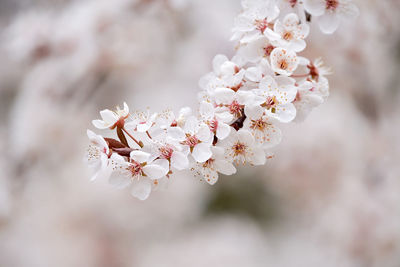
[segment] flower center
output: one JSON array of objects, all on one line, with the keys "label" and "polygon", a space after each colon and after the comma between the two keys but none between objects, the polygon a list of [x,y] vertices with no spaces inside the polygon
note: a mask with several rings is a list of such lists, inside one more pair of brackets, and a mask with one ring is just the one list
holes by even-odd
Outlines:
[{"label": "flower center", "polygon": [[184,144],[189,146],[190,148],[194,148],[199,142],[200,144],[200,142],[196,136],[187,134],[186,140],[183,142]]},{"label": "flower center", "polygon": [[293,39],[293,33],[291,31],[288,31],[284,32],[284,33],[282,37],[284,40],[289,41]]},{"label": "flower center", "polygon": [[274,113],[276,112],[276,106],[277,106],[279,102],[277,100],[275,96],[268,96],[265,103],[261,105],[264,107],[269,110],[270,108],[271,110],[271,112]]},{"label": "flower center", "polygon": [[331,10],[335,10],[338,6],[339,5],[339,1],[337,0],[326,0],[326,9]]},{"label": "flower center", "polygon": [[268,46],[264,48],[265,54],[266,56],[270,56],[274,48],[274,46],[270,45],[268,45]]},{"label": "flower center", "polygon": [[132,178],[135,178],[137,176],[142,175],[142,165],[139,163],[135,161],[132,161],[129,167],[129,171],[131,172],[132,176]]},{"label": "flower center", "polygon": [[210,159],[203,163],[203,167],[206,168],[211,168],[213,164],[213,163],[215,160],[211,158]]},{"label": "flower center", "polygon": [[164,146],[160,148],[159,149],[160,153],[161,153],[160,157],[164,159],[169,159],[171,158],[173,153],[173,150],[170,146],[166,145],[168,146]]},{"label": "flower center", "polygon": [[262,131],[266,128],[267,124],[267,122],[261,119],[257,120],[252,120],[252,122],[250,126],[252,129],[256,129],[257,130]]},{"label": "flower center", "polygon": [[211,121],[208,121],[208,125],[210,129],[211,132],[215,133],[217,131],[218,125],[218,121],[215,119]]},{"label": "flower center", "polygon": [[228,107],[231,114],[235,114],[236,116],[240,117],[242,112],[242,105],[240,105],[235,99]]},{"label": "flower center", "polygon": [[245,154],[246,149],[246,145],[242,143],[238,142],[232,147],[233,149],[234,155],[236,156]]},{"label": "flower center", "polygon": [[286,70],[288,68],[288,64],[286,60],[284,59],[278,62],[278,64],[279,68],[283,70]]},{"label": "flower center", "polygon": [[266,19],[262,19],[264,20],[255,20],[255,25],[257,29],[258,30],[262,32],[260,33],[264,33],[264,32],[268,26],[268,23]]}]

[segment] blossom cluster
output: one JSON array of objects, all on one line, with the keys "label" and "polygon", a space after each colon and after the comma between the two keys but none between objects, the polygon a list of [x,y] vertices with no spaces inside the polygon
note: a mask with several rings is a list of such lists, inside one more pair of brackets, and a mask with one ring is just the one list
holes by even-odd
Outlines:
[{"label": "blossom cluster", "polygon": [[306,48],[305,40],[309,34],[311,17],[316,18],[323,33],[331,33],[339,26],[339,19],[357,17],[358,9],[350,0],[242,0],[243,12],[236,18],[231,40],[237,42],[236,55],[230,59],[223,55],[217,55],[213,61],[213,71],[201,78],[199,84],[202,90],[198,93],[199,109],[197,114],[188,107],[182,108],[177,115],[169,110],[160,113],[140,112],[130,112],[127,104],[113,111],[107,109],[100,112],[101,119],[92,121],[95,127],[102,130],[114,130],[119,139],[101,137],[88,129],[87,133],[91,143],[87,155],[88,164],[94,171],[93,179],[101,178],[108,179],[111,185],[121,189],[129,187],[132,195],[142,200],[147,199],[152,190],[165,187],[169,180],[176,171],[189,170],[211,185],[217,182],[219,173],[230,176],[236,172],[236,166],[241,164],[262,165],[272,156],[270,149],[280,143],[282,136],[279,125],[306,118],[312,109],[323,103],[329,94],[329,83],[326,77],[330,72],[329,68],[325,67],[321,59],[311,60],[297,55]]}]

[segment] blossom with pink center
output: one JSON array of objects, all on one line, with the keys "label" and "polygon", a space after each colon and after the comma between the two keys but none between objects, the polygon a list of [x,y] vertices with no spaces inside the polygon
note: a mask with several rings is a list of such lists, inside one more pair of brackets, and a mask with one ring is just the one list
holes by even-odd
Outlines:
[{"label": "blossom with pink center", "polygon": [[236,173],[236,169],[232,163],[225,158],[224,151],[223,147],[217,147],[213,146],[212,149],[212,157],[203,163],[197,163],[193,166],[191,170],[197,175],[203,178],[208,184],[213,185],[218,181],[218,173],[221,173],[225,175],[231,175]]},{"label": "blossom with pink center", "polygon": [[166,176],[169,171],[169,162],[165,159],[150,160],[150,154],[139,150],[135,150],[130,153],[129,161],[126,161],[125,158],[117,154],[112,154],[111,159],[111,163],[113,167],[113,170],[109,179],[109,183],[118,189],[122,189],[131,186],[131,194],[135,197],[141,200],[147,199],[151,192],[152,187],[158,184],[157,180]]},{"label": "blossom with pink center", "polygon": [[244,45],[239,48],[238,53],[244,60],[254,63],[258,63],[261,60],[270,56],[272,52],[275,48],[276,47],[272,44],[271,39],[274,40],[279,39],[279,35],[270,30],[268,34],[268,36],[273,36],[273,38],[268,37],[265,35],[261,35],[256,38],[255,38],[250,42],[248,44]]},{"label": "blossom with pink center", "polygon": [[217,88],[214,93],[213,96],[217,107],[215,112],[220,113],[228,112],[233,115],[234,119],[240,118],[243,114],[244,107],[252,102],[255,96],[251,91],[245,91],[239,90],[241,91],[236,92],[228,88]]},{"label": "blossom with pink center", "polygon": [[233,121],[233,116],[232,114],[227,112],[217,113],[215,108],[211,103],[205,102],[203,101],[200,105],[200,114],[204,121],[209,127],[211,132],[220,140],[224,139],[229,135],[231,128],[228,124]]},{"label": "blossom with pink center", "polygon": [[344,19],[347,20],[355,19],[359,14],[359,10],[352,0],[304,0],[304,5],[306,10],[312,15],[318,17],[317,20],[320,28],[323,33],[330,34],[334,32],[339,27],[340,21]]},{"label": "blossom with pink center", "polygon": [[210,148],[213,140],[212,135],[207,124],[198,121],[196,117],[190,116],[186,121],[183,128],[179,127],[172,127],[168,129],[168,135],[173,139],[177,141],[182,145],[183,149],[182,151],[184,152],[190,153],[196,162],[204,162],[210,158],[212,154]]},{"label": "blossom with pink center", "polygon": [[230,40],[240,40],[240,42],[245,43],[249,42],[253,40],[265,32],[273,21],[277,18],[279,14],[279,10],[277,6],[271,1],[258,1],[258,3],[254,3],[254,2],[249,5],[244,4],[244,12],[237,17],[235,21],[235,26],[233,29],[234,33]]},{"label": "blossom with pink center", "polygon": [[296,109],[292,103],[296,97],[297,89],[294,84],[294,80],[288,77],[280,76],[274,78],[270,76],[266,76],[260,81],[258,89],[253,90],[257,97],[254,103],[263,106],[269,116],[286,123],[291,121],[295,118],[296,114]]},{"label": "blossom with pink center", "polygon": [[275,124],[275,120],[271,117],[266,114],[265,109],[258,105],[246,107],[245,111],[246,115],[246,119],[244,123],[244,128],[248,129],[255,139],[256,142],[261,144],[264,149],[273,147],[279,144],[282,138],[282,134],[279,128]]},{"label": "blossom with pink center", "polygon": [[274,32],[280,37],[275,39],[276,35],[270,36],[271,43],[275,46],[285,48],[292,51],[299,52],[304,50],[306,46],[304,39],[308,36],[309,32],[309,27],[305,22],[301,23],[299,18],[295,13],[291,13],[286,15],[283,22],[277,20],[274,25]]},{"label": "blossom with pink center", "polygon": [[219,142],[218,142],[217,146],[225,149],[224,153],[227,159],[227,160],[236,162],[237,163],[248,163],[254,165],[263,165],[266,161],[266,157],[265,153],[261,147],[257,145],[253,136],[249,131],[244,129],[240,129],[239,131],[231,131],[230,135],[225,139]]}]

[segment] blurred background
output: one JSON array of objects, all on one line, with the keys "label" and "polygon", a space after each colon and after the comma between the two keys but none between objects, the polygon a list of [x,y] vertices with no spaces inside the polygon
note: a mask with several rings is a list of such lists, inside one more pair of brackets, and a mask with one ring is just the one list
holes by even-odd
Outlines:
[{"label": "blurred background", "polygon": [[241,169],[237,176],[221,177],[217,185],[211,187],[186,173],[174,176],[167,191],[153,193],[149,200],[140,203],[128,193],[112,189],[105,181],[89,182],[90,175],[82,160],[87,146],[86,130],[101,109],[114,107],[126,101],[133,110],[151,107],[155,111],[187,105],[195,107],[198,79],[211,70],[211,60],[217,52],[233,56],[235,44],[228,42],[234,17],[240,10],[240,0],[0,0],[0,189],[0,267],[7,267],[93,267],[214,266],[313,267],[400,267],[400,26],[400,1],[357,0],[361,15],[355,23],[343,24],[334,35],[325,36],[314,25],[304,55],[312,59],[322,56],[335,73],[330,77],[332,96],[303,123],[294,123],[283,127],[284,140],[275,150],[276,156],[263,167]]}]

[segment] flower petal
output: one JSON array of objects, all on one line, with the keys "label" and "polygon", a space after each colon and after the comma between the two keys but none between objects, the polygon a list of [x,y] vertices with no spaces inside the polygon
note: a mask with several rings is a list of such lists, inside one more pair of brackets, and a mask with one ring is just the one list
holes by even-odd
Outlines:
[{"label": "flower petal", "polygon": [[230,126],[224,123],[219,123],[216,133],[216,135],[219,140],[223,140],[224,139],[230,134],[231,128]]},{"label": "flower petal", "polygon": [[208,143],[201,143],[199,144],[198,144],[193,148],[192,155],[195,160],[200,163],[202,163],[208,160],[212,155],[212,153],[210,149],[210,144]]},{"label": "flower petal", "polygon": [[148,161],[150,154],[142,151],[136,150],[135,150],[130,153],[130,158],[135,161],[141,163]]},{"label": "flower petal", "polygon": [[149,196],[151,192],[151,182],[149,179],[143,178],[141,179],[135,179],[132,183],[132,188],[131,193],[132,195],[140,200],[146,200]]},{"label": "flower petal", "polygon": [[132,181],[130,173],[126,171],[122,172],[118,171],[113,171],[110,176],[109,179],[109,184],[118,189],[122,189],[125,188],[130,185]]},{"label": "flower petal", "polygon": [[189,161],[187,157],[184,153],[178,151],[174,151],[171,158],[171,166],[178,170],[183,170],[189,167]]},{"label": "flower petal", "polygon": [[236,173],[236,169],[232,163],[226,160],[215,160],[214,163],[214,165],[217,171],[225,175],[231,175],[235,173]]},{"label": "flower petal", "polygon": [[162,178],[163,177],[168,173],[169,169],[170,168],[165,168],[164,164],[157,164],[160,163],[156,161],[167,161],[167,164],[169,164],[167,160],[163,159],[158,160],[154,161],[154,164],[149,164],[143,167],[143,171],[148,177],[149,178],[153,180]]}]

